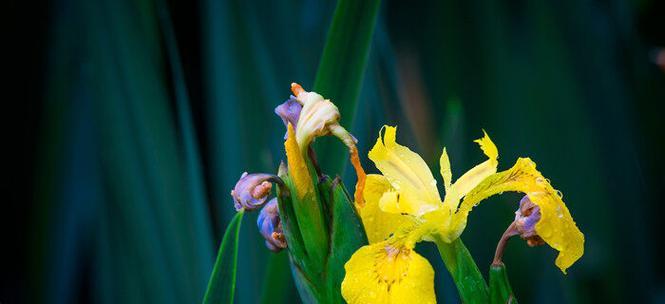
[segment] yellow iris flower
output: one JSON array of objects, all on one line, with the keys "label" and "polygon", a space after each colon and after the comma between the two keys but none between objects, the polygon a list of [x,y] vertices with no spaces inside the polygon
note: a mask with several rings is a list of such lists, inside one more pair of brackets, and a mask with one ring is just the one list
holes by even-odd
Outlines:
[{"label": "yellow iris flower", "polygon": [[428,261],[413,250],[416,242],[438,240],[449,243],[457,239],[464,230],[470,210],[485,198],[507,191],[525,192],[533,202],[541,208],[541,218],[534,228],[544,241],[560,252],[555,263],[563,272],[583,255],[584,236],[577,227],[559,194],[536,169],[536,165],[528,158],[520,158],[512,168],[497,173],[498,159],[498,150],[487,134],[476,141],[488,159],[465,173],[453,183],[449,158],[444,147],[440,160],[441,174],[444,182],[445,196],[442,200],[432,173],[422,158],[414,152],[396,142],[396,127],[385,126],[368,156],[383,175],[368,174],[363,193],[365,203],[359,210],[370,244],[357,250],[345,265],[346,274],[342,286],[342,295],[348,303],[409,303],[416,299],[422,303],[435,303],[434,284],[434,272]]}]

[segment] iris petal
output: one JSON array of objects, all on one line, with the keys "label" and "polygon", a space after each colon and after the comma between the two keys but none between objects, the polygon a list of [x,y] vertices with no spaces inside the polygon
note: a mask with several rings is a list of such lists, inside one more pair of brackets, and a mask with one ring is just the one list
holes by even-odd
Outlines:
[{"label": "iris petal", "polygon": [[394,247],[385,241],[362,247],[357,251],[345,265],[346,275],[341,287],[344,299],[350,304],[363,303],[391,303],[395,304],[402,303],[437,303],[434,291],[434,272],[430,263],[411,248],[405,247]]},{"label": "iris petal", "polygon": [[527,194],[530,200],[540,208],[541,217],[535,228],[538,235],[549,245],[560,252],[555,263],[565,274],[567,268],[582,256],[584,251],[584,236],[575,223],[569,211],[558,192],[551,186],[549,182],[536,168],[536,164],[528,158],[520,158],[512,168],[489,176],[465,196],[458,211],[455,215],[453,233],[458,236],[466,225],[466,220],[471,209],[481,201],[493,195],[509,191],[521,192]]},{"label": "iris petal", "polygon": [[384,193],[389,192],[392,188],[386,178],[380,175],[370,173],[367,177],[363,194],[364,195],[365,205],[358,209],[370,244],[376,243],[384,240],[390,236],[397,228],[412,221],[410,217],[397,214],[384,212],[379,207],[379,202]]},{"label": "iris petal", "polygon": [[369,157],[403,199],[409,202],[409,207],[402,209],[400,206],[400,213],[407,213],[419,216],[429,211],[436,209],[440,207],[440,197],[436,185],[436,181],[433,177],[429,168],[420,156],[406,147],[396,143],[396,127],[385,126],[383,136],[379,136],[376,143],[368,155]]}]

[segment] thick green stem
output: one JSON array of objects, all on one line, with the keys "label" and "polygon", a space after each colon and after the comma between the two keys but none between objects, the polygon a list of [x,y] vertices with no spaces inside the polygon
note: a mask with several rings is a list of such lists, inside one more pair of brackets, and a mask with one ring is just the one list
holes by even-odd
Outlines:
[{"label": "thick green stem", "polygon": [[468,250],[459,238],[449,244],[438,238],[435,241],[442,259],[447,269],[451,275],[455,283],[463,303],[489,303],[489,293],[487,284],[474,261]]},{"label": "thick green stem", "polygon": [[503,304],[507,303],[512,304],[517,304],[517,300],[515,298],[513,294],[507,274],[505,265],[502,263],[493,263],[490,267],[489,277],[490,285],[490,304]]}]

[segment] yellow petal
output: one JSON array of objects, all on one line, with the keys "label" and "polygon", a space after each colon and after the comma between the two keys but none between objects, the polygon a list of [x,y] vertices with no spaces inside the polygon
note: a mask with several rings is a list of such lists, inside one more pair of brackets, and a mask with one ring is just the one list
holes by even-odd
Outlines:
[{"label": "yellow petal", "polygon": [[473,141],[479,144],[481,149],[489,159],[486,161],[476,166],[468,171],[457,180],[452,187],[454,187],[457,194],[460,198],[467,194],[472,189],[488,176],[495,173],[498,165],[498,150],[487,134],[484,131],[484,137]]},{"label": "yellow petal", "polygon": [[481,149],[486,156],[491,159],[496,160],[498,159],[498,150],[496,146],[491,140],[486,132],[483,129],[484,136],[483,138],[473,141],[479,144]]},{"label": "yellow petal", "polygon": [[440,172],[444,181],[444,186],[446,190],[446,194],[448,194],[450,187],[451,187],[452,175],[451,167],[449,157],[447,153],[445,146],[442,153],[442,154],[440,158]]},{"label": "yellow petal", "polygon": [[357,251],[345,265],[346,274],[341,286],[343,298],[350,304],[384,303],[389,304],[414,303],[436,303],[434,288],[434,270],[427,260],[415,252],[412,248],[404,247],[395,248],[387,242],[381,242],[375,244],[362,247]]},{"label": "yellow petal", "polygon": [[368,156],[374,162],[376,166],[389,181],[392,186],[400,195],[403,199],[407,200],[414,206],[413,210],[402,210],[400,212],[420,215],[440,207],[440,199],[435,180],[429,168],[420,156],[406,147],[396,143],[396,127],[384,126],[384,134],[382,139],[380,135]]},{"label": "yellow petal", "polygon": [[541,218],[535,227],[537,234],[549,245],[560,252],[555,263],[565,274],[567,268],[582,256],[584,251],[584,236],[575,223],[568,209],[559,194],[542,175],[536,168],[536,164],[528,158],[520,158],[512,168],[495,174],[487,178],[470,192],[466,196],[462,202],[454,220],[455,234],[458,236],[464,228],[468,214],[472,208],[482,200],[495,194],[499,194],[508,191],[514,191],[526,193],[534,204],[539,206],[541,213]]},{"label": "yellow petal", "polygon": [[314,193],[313,183],[306,163],[298,144],[293,127],[289,122],[287,129],[287,139],[284,144],[286,152],[288,165],[288,172],[296,188],[296,193],[298,198],[302,198],[307,195]]},{"label": "yellow petal", "polygon": [[384,193],[391,191],[392,189],[387,179],[380,175],[374,174],[370,174],[366,176],[365,188],[363,194],[365,203],[364,207],[358,209],[370,244],[376,243],[384,240],[397,230],[397,228],[411,221],[409,217],[398,214],[389,213],[382,211],[379,207],[379,202]]}]

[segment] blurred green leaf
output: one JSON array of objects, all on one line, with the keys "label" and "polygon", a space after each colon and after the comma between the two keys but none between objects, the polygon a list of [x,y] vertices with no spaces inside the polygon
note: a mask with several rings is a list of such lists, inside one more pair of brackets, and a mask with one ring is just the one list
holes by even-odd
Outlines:
[{"label": "blurred green leaf", "polygon": [[[326,43],[319,64],[313,90],[334,102],[340,110],[341,116],[341,125],[348,126],[353,120],[357,106],[357,102],[365,72],[371,43],[381,0],[356,1],[352,0],[340,0],[337,4],[328,34]],[[319,149],[324,167],[328,164],[335,170],[340,170],[344,168],[345,154],[342,145],[332,145],[328,143]]]},{"label": "blurred green leaf", "polygon": [[203,301],[204,304],[229,303],[233,303],[235,289],[239,239],[240,229],[244,212],[239,210],[233,218],[226,229],[219,250]]},{"label": "blurred green leaf", "polygon": [[261,293],[260,303],[264,304],[289,303],[290,290],[287,288],[282,288],[287,285],[283,282],[292,280],[289,267],[288,253],[286,250],[278,253],[270,255],[266,272],[264,276]]}]

